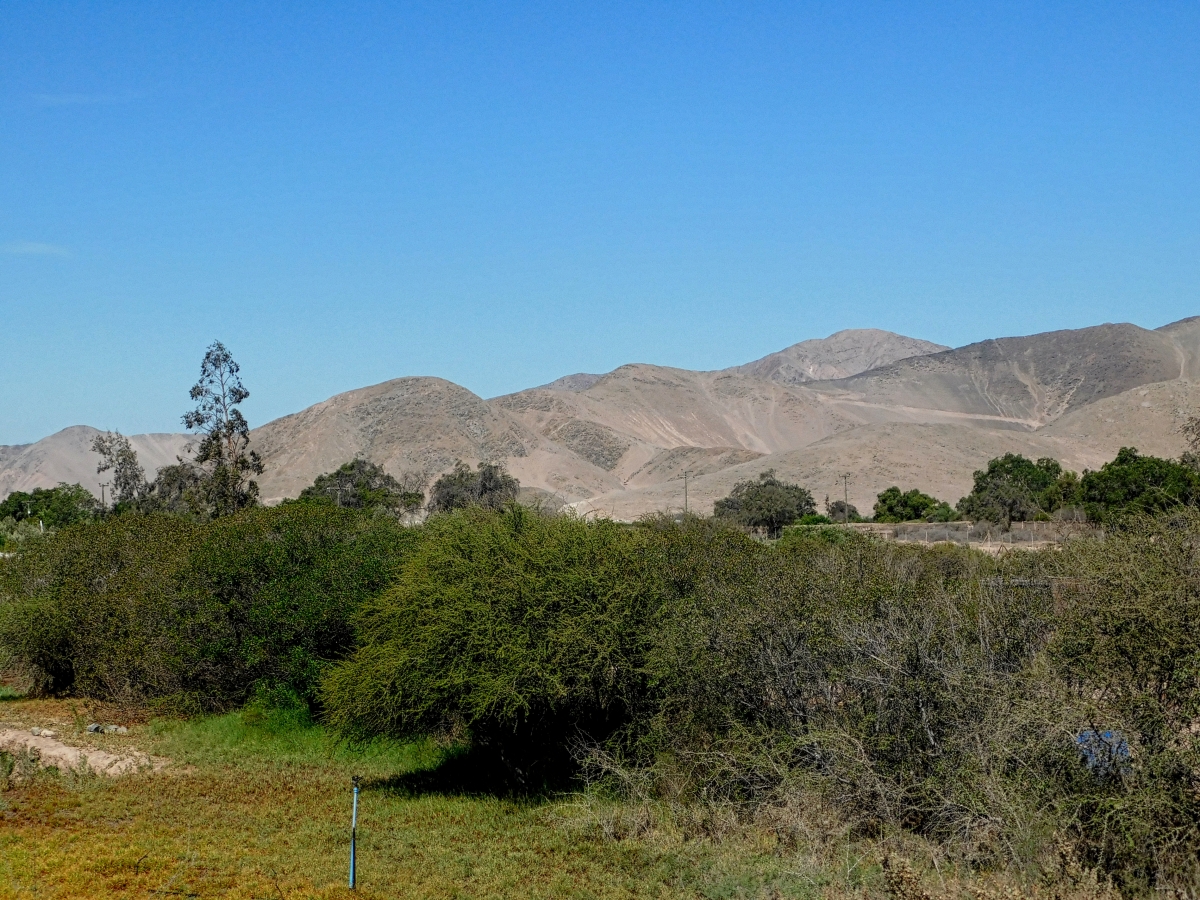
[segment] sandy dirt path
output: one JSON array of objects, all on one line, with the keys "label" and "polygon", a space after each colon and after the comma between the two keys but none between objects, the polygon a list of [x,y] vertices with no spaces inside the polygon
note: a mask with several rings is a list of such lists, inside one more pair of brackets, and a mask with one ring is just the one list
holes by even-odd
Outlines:
[{"label": "sandy dirt path", "polygon": [[167,760],[151,757],[138,751],[116,754],[93,748],[72,746],[54,737],[33,734],[28,730],[3,726],[0,730],[0,750],[15,754],[30,753],[36,756],[40,765],[44,767],[57,767],[62,771],[86,768],[97,774],[107,776],[119,776],[143,769],[161,770],[166,764]]}]

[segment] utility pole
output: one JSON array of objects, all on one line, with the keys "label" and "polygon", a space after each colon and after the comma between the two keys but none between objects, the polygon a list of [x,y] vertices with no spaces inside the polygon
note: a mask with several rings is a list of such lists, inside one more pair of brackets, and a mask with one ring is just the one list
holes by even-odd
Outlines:
[{"label": "utility pole", "polygon": [[101,501],[102,511],[106,511],[105,494],[105,490],[109,485],[111,483],[98,483],[101,488]]},{"label": "utility pole", "polygon": [[843,519],[843,524],[848,524],[848,513],[849,509],[848,498],[848,482],[850,477],[850,473],[845,473],[840,477],[843,482],[844,492]]},{"label": "utility pole", "polygon": [[685,516],[688,512],[688,479],[691,473],[691,470],[684,470],[683,474],[684,476],[684,508]]}]

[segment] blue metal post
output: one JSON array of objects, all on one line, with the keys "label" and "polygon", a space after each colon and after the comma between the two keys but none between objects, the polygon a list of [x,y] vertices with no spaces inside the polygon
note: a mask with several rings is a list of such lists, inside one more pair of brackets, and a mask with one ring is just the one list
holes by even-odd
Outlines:
[{"label": "blue metal post", "polygon": [[350,855],[349,886],[350,890],[356,890],[356,836],[357,812],[359,789],[359,777],[354,775],[352,779],[353,787],[353,800],[352,823]]}]

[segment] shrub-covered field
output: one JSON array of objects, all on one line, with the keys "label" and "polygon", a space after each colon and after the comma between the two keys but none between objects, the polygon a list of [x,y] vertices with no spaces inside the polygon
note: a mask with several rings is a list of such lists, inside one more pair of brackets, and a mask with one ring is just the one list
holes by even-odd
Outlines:
[{"label": "shrub-covered field", "polygon": [[[457,510],[408,529],[382,515],[315,504],[287,504],[197,524],[158,516],[122,515],[31,541],[0,570],[0,644],[11,679],[35,694],[100,700],[167,716],[226,715],[159,728],[200,737],[248,714],[302,716],[335,758],[390,744],[408,757],[371,757],[380,774],[427,803],[469,794],[480,804],[511,804],[532,830],[521,841],[561,841],[563,872],[590,865],[647,873],[661,896],[711,891],[685,874],[689,866],[733,867],[762,855],[805,861],[803,879],[743,882],[724,896],[788,896],[866,890],[918,897],[905,858],[948,891],[993,879],[1079,895],[1107,881],[1129,895],[1200,886],[1200,751],[1195,742],[1200,704],[1200,518],[1192,511],[1122,521],[1103,536],[994,559],[960,547],[910,547],[830,528],[791,532],[769,545],[713,520],[650,520],[631,526],[542,514],[519,507]],[[837,878],[834,857],[854,847],[858,881]],[[707,848],[696,858],[680,850],[691,840]]]}]

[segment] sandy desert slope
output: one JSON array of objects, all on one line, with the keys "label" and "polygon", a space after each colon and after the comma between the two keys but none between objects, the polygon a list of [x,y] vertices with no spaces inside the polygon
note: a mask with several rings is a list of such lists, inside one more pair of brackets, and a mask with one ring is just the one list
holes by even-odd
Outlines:
[{"label": "sandy desert slope", "polygon": [[[822,340],[805,341],[745,365],[708,373],[637,363],[600,375],[578,373],[537,388],[487,400],[442,378],[408,377],[350,391],[259,427],[251,435],[268,468],[260,484],[268,503],[296,495],[317,476],[361,455],[397,474],[421,471],[432,478],[458,461],[501,461],[536,495],[549,495],[578,509],[631,518],[649,511],[682,507],[684,472],[689,473],[689,503],[705,512],[738,481],[770,468],[809,487],[818,498],[841,496],[839,475],[851,474],[851,500],[865,513],[878,492],[892,484],[921,489],[952,502],[970,489],[972,472],[1006,451],[1055,456],[1071,469],[1095,468],[1125,445],[1166,457],[1184,449],[1178,426],[1200,408],[1200,316],[1150,330],[1122,323],[986,341],[955,349],[868,328],[841,332]],[[76,480],[95,491],[95,457],[88,448],[96,430],[77,425],[30,445],[0,448],[0,493]],[[134,436],[133,441],[148,472],[174,459],[189,438],[170,434]]]},{"label": "sandy desert slope", "polygon": [[[98,458],[91,450],[92,441],[101,431],[88,426],[71,426],[32,444],[0,447],[0,498],[14,491],[29,491],[39,487],[52,487],[61,482],[80,484],[98,496],[100,491],[98,483],[112,479],[96,473]],[[159,467],[176,462],[177,456],[185,453],[185,447],[192,438],[188,434],[133,434],[130,439],[142,465],[151,479]]]},{"label": "sandy desert slope", "polygon": [[804,341],[750,363],[724,370],[783,384],[799,384],[815,381],[845,378],[904,359],[931,354],[952,349],[945,346],[876,329],[852,329],[840,331],[823,339]]},{"label": "sandy desert slope", "polygon": [[[765,456],[713,472],[696,469],[688,490],[691,509],[710,513],[712,501],[727,494],[733,484],[773,467],[780,476],[806,485],[818,499],[842,497],[841,474],[850,473],[849,500],[867,515],[877,494],[890,485],[916,488],[953,503],[971,489],[973,472],[1004,452],[1017,452],[1033,459],[1043,456],[1055,457],[1067,468],[1078,472],[1097,468],[1113,458],[1121,447],[1132,446],[1147,455],[1176,457],[1186,448],[1179,428],[1189,416],[1200,414],[1200,380],[1175,379],[1143,385],[1083,407],[1038,430],[988,429],[969,425],[892,423],[866,425],[840,433],[795,450]],[[573,504],[581,512],[596,510],[627,520],[651,511],[683,508],[682,473],[676,470],[658,483],[642,484]]]}]

